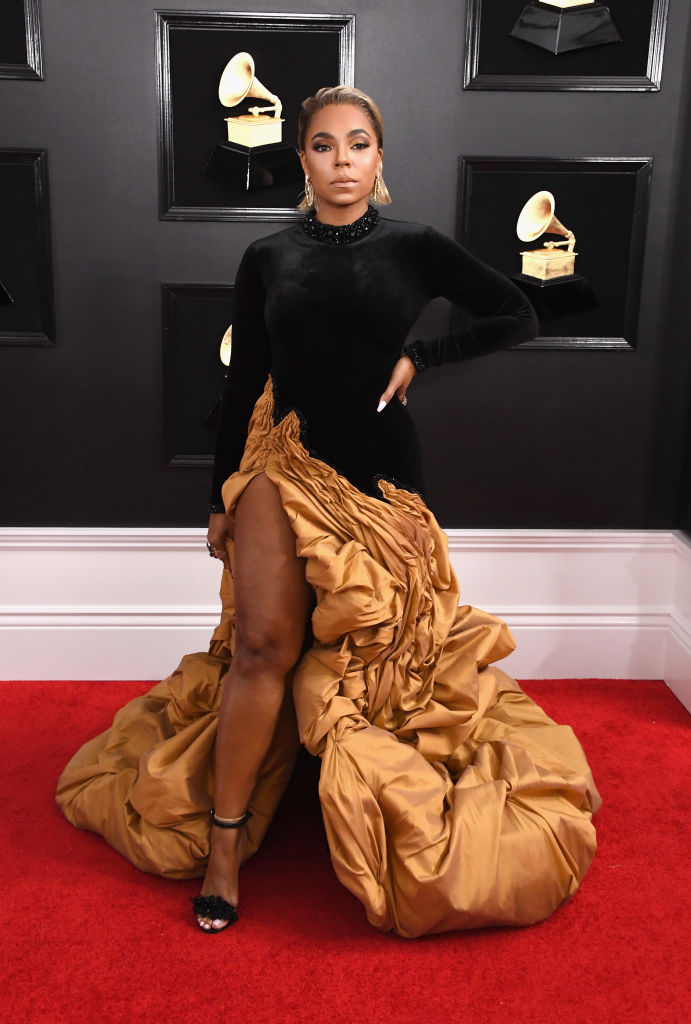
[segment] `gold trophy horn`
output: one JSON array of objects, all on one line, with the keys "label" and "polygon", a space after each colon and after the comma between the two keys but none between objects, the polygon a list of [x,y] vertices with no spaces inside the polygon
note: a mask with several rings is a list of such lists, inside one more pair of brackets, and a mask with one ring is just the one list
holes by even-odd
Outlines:
[{"label": "gold trophy horn", "polygon": [[[555,198],[549,191],[543,190],[534,194],[523,207],[519,215],[516,227],[517,236],[524,242],[534,241],[544,233],[560,234],[567,240],[562,242],[548,241],[543,243],[543,248],[522,252],[522,274],[542,280],[547,280],[575,274],[575,235],[560,222],[555,215]],[[567,247],[566,253],[559,249],[563,246]]]},{"label": "gold trophy horn", "polygon": [[221,362],[226,366],[230,365],[232,346],[232,323],[225,332],[221,341],[219,353]]},{"label": "gold trophy horn", "polygon": [[560,243],[550,242],[543,243],[547,247],[552,248],[558,245],[568,245],[568,251],[573,252],[575,245],[575,235],[560,222],[554,214],[555,206],[555,199],[552,193],[544,190],[534,194],[523,207],[519,216],[516,229],[518,237],[523,241],[533,241],[544,233],[551,233],[563,235],[569,241]]},{"label": "gold trophy horn", "polygon": [[272,110],[274,118],[279,118],[282,110],[282,104],[279,98],[271,92],[256,78],[254,58],[248,52],[239,52],[229,61],[224,70],[221,77],[218,90],[220,102],[225,106],[230,107],[235,106],[247,97],[252,97],[264,99],[271,101],[271,106],[264,108],[250,108],[250,112],[255,116],[267,110]]}]

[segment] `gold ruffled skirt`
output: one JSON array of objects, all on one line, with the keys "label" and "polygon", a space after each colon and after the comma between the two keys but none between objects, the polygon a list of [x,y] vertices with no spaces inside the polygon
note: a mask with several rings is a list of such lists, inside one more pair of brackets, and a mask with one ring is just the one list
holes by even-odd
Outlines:
[{"label": "gold ruffled skirt", "polygon": [[[445,535],[419,496],[382,480],[385,502],[366,495],[304,449],[295,412],[274,426],[270,380],[255,408],[240,469],[224,484],[224,502],[231,513],[248,482],[261,471],[277,486],[317,601],[312,620],[314,641],[296,667],[276,731],[250,803],[248,856],[259,846],[288,781],[300,741],[321,760],[319,792],[334,869],[342,883],[362,901],[372,925],[407,936],[499,924],[526,925],[545,918],[575,892],[595,852],[595,833],[590,819],[601,803],[581,746],[569,727],[555,724],[495,663],[515,647],[507,625],[483,611],[458,605],[459,589],[449,562]],[[110,730],[81,747],[59,778],[57,804],[75,826],[96,831],[142,870],[176,878],[203,876],[209,849],[209,810],[213,803],[213,752],[220,696],[233,651],[233,595],[231,575],[222,573],[222,616],[207,653],[188,654],[171,676],[118,711]]]}]

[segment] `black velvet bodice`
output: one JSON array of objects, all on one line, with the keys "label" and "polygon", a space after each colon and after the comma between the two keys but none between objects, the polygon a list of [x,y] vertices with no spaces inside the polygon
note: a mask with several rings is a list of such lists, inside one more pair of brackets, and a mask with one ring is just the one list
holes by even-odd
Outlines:
[{"label": "black velvet bodice", "polygon": [[385,477],[408,489],[424,491],[418,442],[412,418],[395,396],[380,414],[377,405],[410,330],[429,300],[443,295],[476,318],[467,327],[449,336],[411,342],[404,347],[418,370],[479,356],[535,337],[537,324],[531,305],[513,283],[431,228],[383,218],[363,238],[337,245],[308,236],[299,224],[252,243],[243,256],[236,280],[231,363],[221,409],[211,502],[220,503],[222,482],[239,467],[252,410],[271,372],[274,384],[274,423],[293,409],[300,415],[303,445],[316,457],[328,463],[363,492],[382,498],[375,479]]}]

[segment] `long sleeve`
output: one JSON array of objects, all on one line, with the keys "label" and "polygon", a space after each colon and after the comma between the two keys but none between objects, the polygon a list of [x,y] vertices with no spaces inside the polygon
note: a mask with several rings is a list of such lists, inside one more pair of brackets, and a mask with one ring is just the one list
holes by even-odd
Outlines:
[{"label": "long sleeve", "polygon": [[218,426],[212,486],[209,501],[211,507],[222,508],[221,489],[224,482],[239,466],[247,436],[248,425],[254,405],[263,390],[270,368],[270,342],[264,319],[264,290],[254,248],[250,246],[246,251],[239,266],[235,283],[233,325],[231,359],[222,401]]},{"label": "long sleeve", "polygon": [[502,274],[485,264],[451,239],[429,228],[423,236],[423,249],[420,256],[431,294],[447,298],[474,318],[464,329],[443,337],[408,342],[404,348],[419,372],[444,363],[467,360],[509,347],[534,338],[539,326],[533,308],[521,290]]}]

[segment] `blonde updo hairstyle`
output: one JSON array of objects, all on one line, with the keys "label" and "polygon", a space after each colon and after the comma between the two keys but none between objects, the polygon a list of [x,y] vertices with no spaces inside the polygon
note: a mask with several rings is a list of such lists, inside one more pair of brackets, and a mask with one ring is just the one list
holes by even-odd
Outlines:
[{"label": "blonde updo hairstyle", "polygon": [[[355,87],[346,84],[322,88],[303,101],[298,118],[298,150],[304,153],[307,133],[313,116],[319,111],[328,106],[346,104],[358,107],[365,113],[373,128],[377,138],[378,148],[383,148],[383,121],[381,113],[377,105],[371,97]],[[374,187],[370,195],[370,201],[383,205],[391,202],[390,194],[381,174],[380,176],[375,200]],[[305,195],[297,208],[303,210],[311,210],[314,204],[307,201]]]}]

